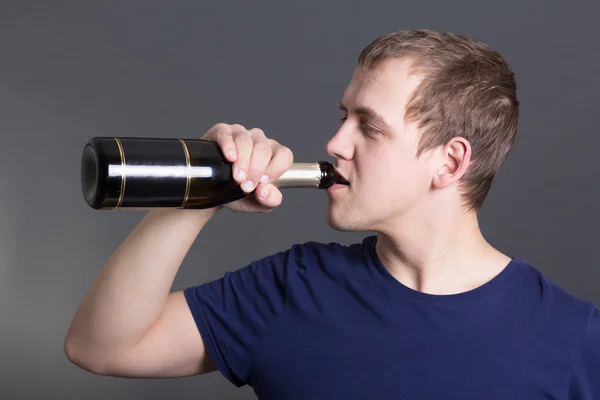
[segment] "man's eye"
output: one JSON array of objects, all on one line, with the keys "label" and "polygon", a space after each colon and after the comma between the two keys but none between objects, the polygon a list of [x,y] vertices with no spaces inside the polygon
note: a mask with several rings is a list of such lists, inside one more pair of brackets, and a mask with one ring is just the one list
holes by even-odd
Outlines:
[{"label": "man's eye", "polygon": [[[379,133],[379,130],[370,125],[369,123],[365,121],[361,121],[360,124],[360,128],[364,133],[371,134],[375,134]],[[345,116],[339,119],[343,123],[347,120],[348,116]]]},{"label": "man's eye", "polygon": [[371,134],[375,134],[379,132],[379,131],[370,125],[366,123],[362,123],[364,124],[361,124],[361,129],[366,133]]}]

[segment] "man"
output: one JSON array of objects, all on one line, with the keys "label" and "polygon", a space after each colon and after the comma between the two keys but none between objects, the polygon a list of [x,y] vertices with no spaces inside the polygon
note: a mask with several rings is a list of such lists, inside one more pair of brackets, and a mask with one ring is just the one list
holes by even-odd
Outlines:
[{"label": "man", "polygon": [[[595,305],[567,293],[522,260],[505,255],[488,243],[479,229],[477,213],[488,192],[494,176],[513,143],[517,126],[518,106],[514,77],[503,57],[485,45],[464,36],[427,31],[404,31],[382,36],[365,48],[341,102],[342,124],[326,147],[348,184],[328,188],[328,222],[340,231],[373,231],[377,234],[353,245],[304,243],[254,262],[213,282],[169,293],[180,264],[203,226],[223,208],[204,210],[151,211],[112,256],[83,300],[65,339],[65,350],[69,360],[93,373],[127,377],[177,377],[218,370],[235,385],[250,384],[260,399],[600,399],[600,312]],[[203,136],[218,143],[234,166],[235,178],[253,197],[223,207],[240,212],[267,212],[281,204],[282,194],[269,182],[281,176],[294,159],[289,149],[266,137],[261,130],[218,124]]]}]

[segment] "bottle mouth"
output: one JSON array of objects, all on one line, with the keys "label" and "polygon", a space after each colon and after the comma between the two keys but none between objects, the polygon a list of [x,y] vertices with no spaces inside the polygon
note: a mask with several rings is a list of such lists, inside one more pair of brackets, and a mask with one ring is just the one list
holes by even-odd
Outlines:
[{"label": "bottle mouth", "polygon": [[82,155],[80,176],[81,180],[81,187],[85,201],[91,206],[95,203],[99,187],[100,175],[99,161],[95,150],[89,143],[85,147]]},{"label": "bottle mouth", "polygon": [[349,182],[342,176],[341,175],[336,173],[335,178],[335,179],[334,183],[339,184],[345,185],[349,186]]}]

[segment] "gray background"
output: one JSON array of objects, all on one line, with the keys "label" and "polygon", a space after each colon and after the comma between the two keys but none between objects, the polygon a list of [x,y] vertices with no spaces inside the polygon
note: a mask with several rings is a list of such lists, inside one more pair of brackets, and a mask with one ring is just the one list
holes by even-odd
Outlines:
[{"label": "gray background", "polygon": [[[79,164],[82,147],[92,136],[198,137],[215,122],[236,122],[261,128],[293,149],[297,160],[328,159],[323,146],[339,125],[338,104],[361,49],[381,33],[408,28],[426,28],[466,33],[495,47],[508,58],[517,75],[522,109],[517,143],[497,178],[481,216],[483,233],[503,251],[528,261],[577,296],[600,302],[598,182],[600,178],[597,155],[600,142],[598,126],[600,58],[597,29],[598,2],[528,1],[439,1],[283,2],[102,1],[0,2],[0,337],[0,398],[147,399],[173,397],[254,399],[250,388],[236,389],[219,374],[172,380],[128,380],[93,376],[71,365],[63,355],[63,337],[79,302],[108,257],[144,214],[134,211],[94,211],[84,203],[79,186]],[[206,227],[186,259],[175,282],[176,289],[214,279],[255,259],[300,241],[315,240],[351,243],[367,234],[344,234],[329,229],[324,218],[326,195],[320,191],[287,191],[282,207],[268,215],[221,214]]]}]

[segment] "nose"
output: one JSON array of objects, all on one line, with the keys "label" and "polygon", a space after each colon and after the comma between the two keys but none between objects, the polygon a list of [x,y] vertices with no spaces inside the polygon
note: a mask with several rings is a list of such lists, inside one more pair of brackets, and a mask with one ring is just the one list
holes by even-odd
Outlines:
[{"label": "nose", "polygon": [[330,156],[334,157],[348,160],[352,159],[353,155],[353,151],[354,147],[351,141],[349,129],[345,125],[347,124],[343,123],[340,127],[336,133],[327,143],[325,149]]}]

